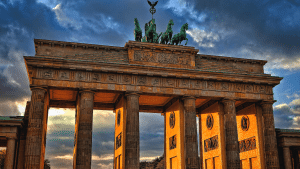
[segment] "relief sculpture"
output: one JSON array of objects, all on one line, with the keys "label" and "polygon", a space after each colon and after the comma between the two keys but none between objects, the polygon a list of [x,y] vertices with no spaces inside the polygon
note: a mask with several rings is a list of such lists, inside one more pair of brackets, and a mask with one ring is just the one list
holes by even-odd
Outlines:
[{"label": "relief sculpture", "polygon": [[254,137],[249,138],[244,140],[239,141],[239,146],[240,152],[250,151],[251,150],[256,149],[256,138]]},{"label": "relief sculpture", "polygon": [[207,152],[218,148],[219,144],[218,143],[218,135],[214,136],[205,140],[204,141],[204,151]]},{"label": "relief sculpture", "polygon": [[170,150],[177,148],[176,147],[176,135],[175,135],[169,138],[169,146]]}]

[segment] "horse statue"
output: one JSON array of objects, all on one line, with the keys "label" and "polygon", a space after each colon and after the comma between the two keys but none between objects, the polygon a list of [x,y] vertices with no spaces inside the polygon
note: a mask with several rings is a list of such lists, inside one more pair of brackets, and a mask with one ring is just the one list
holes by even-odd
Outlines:
[{"label": "horse statue", "polygon": [[173,32],[172,29],[173,24],[174,26],[173,20],[170,20],[167,27],[166,32],[163,33],[161,37],[161,42],[159,43],[164,44],[168,44],[168,42],[171,42]]},{"label": "horse statue", "polygon": [[160,37],[162,33],[161,32],[159,36],[156,32],[156,28],[155,19],[152,19],[150,22],[145,24],[145,36],[142,40],[142,42],[158,43],[159,39],[159,37]]},{"label": "horse statue", "polygon": [[136,17],[134,20],[135,26],[134,33],[135,41],[136,41],[140,42],[142,38],[142,31],[139,25],[139,23]]},{"label": "horse statue", "polygon": [[186,40],[185,46],[186,44],[187,46],[188,38],[186,38],[186,30],[188,30],[188,25],[187,23],[183,25],[180,30],[180,33],[179,33],[175,35],[174,36],[171,41],[171,44],[174,45],[174,42],[177,46],[179,44],[180,45],[183,40]]}]

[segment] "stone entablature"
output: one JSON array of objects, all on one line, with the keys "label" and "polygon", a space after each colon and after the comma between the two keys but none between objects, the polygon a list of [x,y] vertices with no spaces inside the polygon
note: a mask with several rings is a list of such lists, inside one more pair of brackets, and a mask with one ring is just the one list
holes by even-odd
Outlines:
[{"label": "stone entablature", "polygon": [[[160,75],[158,71],[154,72],[150,71],[146,74],[147,71],[139,69],[126,69],[116,72],[110,72],[109,69],[105,69],[106,65],[96,66],[98,70],[91,66],[81,66],[77,64],[78,68],[62,63],[58,64],[56,69],[46,67],[48,63],[45,59],[39,59],[35,57],[25,57],[26,63],[29,67],[28,67],[30,78],[30,85],[35,86],[63,87],[88,89],[101,90],[105,90],[130,91],[146,93],[168,94],[177,95],[189,95],[197,97],[203,96],[214,97],[219,97],[221,94],[226,97],[230,97],[240,99],[254,99],[273,100],[272,86],[282,78],[272,77],[239,76],[233,77],[220,74],[211,74],[209,79],[209,74],[201,74],[193,71],[194,77],[189,77],[185,76],[185,71],[169,73],[172,70],[165,70],[160,69]],[[189,71],[189,75],[193,75],[191,71]],[[86,70],[76,70],[81,68]],[[115,66],[116,71],[118,66]]]},{"label": "stone entablature", "polygon": [[35,44],[36,56],[51,58],[56,58],[79,61],[89,61],[101,63],[133,64],[161,67],[171,67],[183,69],[197,69],[202,71],[231,73],[244,74],[264,74],[263,66],[267,62],[263,60],[246,59],[198,54],[197,55],[198,50],[192,47],[167,45],[148,43],[144,43],[132,41],[127,42],[124,47],[107,46],[101,45],[79,43],[58,41],[35,39]]}]

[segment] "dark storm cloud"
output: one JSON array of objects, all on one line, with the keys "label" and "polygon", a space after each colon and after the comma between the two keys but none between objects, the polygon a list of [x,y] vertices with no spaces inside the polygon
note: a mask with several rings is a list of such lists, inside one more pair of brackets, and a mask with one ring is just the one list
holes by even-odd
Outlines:
[{"label": "dark storm cloud", "polygon": [[299,129],[300,121],[300,99],[296,99],[289,104],[282,104],[274,107],[274,113],[275,127],[278,128],[288,129],[292,129],[294,128]]},{"label": "dark storm cloud", "polygon": [[[186,0],[187,4],[200,15],[201,14],[205,14],[205,18],[203,22],[194,22],[188,14],[188,11],[184,17],[190,18],[198,27],[202,27],[208,32],[212,32],[220,36],[232,33],[230,36],[221,37],[219,41],[214,42],[216,47],[212,48],[200,47],[200,51],[207,52],[207,54],[232,54],[236,57],[251,57],[265,59],[269,59],[265,56],[271,55],[271,58],[281,58],[288,57],[291,59],[299,58],[300,52],[300,1],[290,1],[286,0],[276,1],[260,1],[256,0],[252,1],[239,1],[231,0],[227,1],[215,0],[203,0],[199,1],[193,0]],[[238,53],[235,56],[234,53]]]},{"label": "dark storm cloud", "polygon": [[34,55],[34,48],[33,39],[35,38],[50,39],[65,40],[68,34],[65,28],[61,27],[56,20],[55,13],[46,6],[33,0],[19,1],[11,1],[5,0],[1,1],[0,10],[0,67],[0,100],[2,105],[0,109],[0,115],[20,115],[17,109],[17,105],[13,102],[25,102],[30,99],[30,93],[28,79],[23,58],[24,55]]}]

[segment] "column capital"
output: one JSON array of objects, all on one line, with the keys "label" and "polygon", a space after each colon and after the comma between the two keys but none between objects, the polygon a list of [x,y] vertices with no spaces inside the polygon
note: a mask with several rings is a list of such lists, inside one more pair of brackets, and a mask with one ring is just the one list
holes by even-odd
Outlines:
[{"label": "column capital", "polygon": [[276,100],[262,100],[262,101],[258,103],[261,105],[268,104],[272,104],[271,105],[275,103],[276,102],[278,101]]},{"label": "column capital", "polygon": [[16,140],[18,138],[14,137],[6,137],[7,140]]},{"label": "column capital", "polygon": [[192,99],[196,100],[196,98],[192,96],[184,96],[183,95],[182,100],[188,99]]},{"label": "column capital", "polygon": [[79,90],[79,93],[91,93],[95,94],[95,92],[91,90]]},{"label": "column capital", "polygon": [[230,102],[235,102],[236,100],[232,98],[224,98],[220,101],[223,103]]},{"label": "column capital", "polygon": [[125,95],[126,97],[130,95],[135,95],[139,97],[141,95],[139,93],[135,92],[126,92]]},{"label": "column capital", "polygon": [[44,90],[46,93],[48,89],[46,88],[48,87],[43,86],[30,86],[30,89],[31,91],[36,90]]}]

